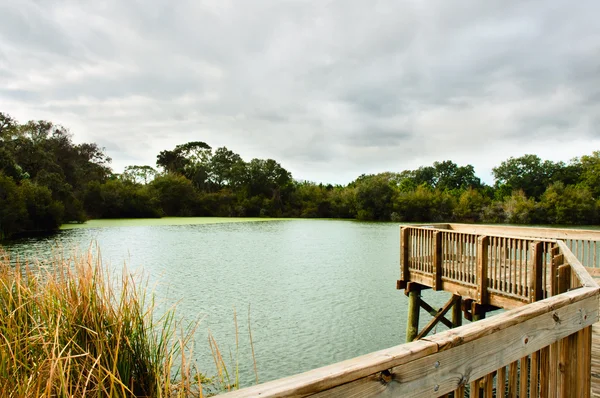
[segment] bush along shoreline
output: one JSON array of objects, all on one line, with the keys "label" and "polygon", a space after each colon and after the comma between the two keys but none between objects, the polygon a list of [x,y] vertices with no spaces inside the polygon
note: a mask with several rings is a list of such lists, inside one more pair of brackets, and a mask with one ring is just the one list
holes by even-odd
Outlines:
[{"label": "bush along shoreline", "polygon": [[476,176],[473,165],[458,165],[450,160],[438,161],[418,169],[359,176],[347,185],[335,185],[296,180],[280,163],[272,159],[242,159],[240,155],[225,147],[214,149],[204,141],[192,141],[158,152],[155,165],[130,165],[120,174],[110,168],[111,159],[97,143],[74,144],[71,133],[65,127],[43,120],[20,123],[7,114],[0,112],[0,240],[32,233],[57,230],[61,224],[107,218],[144,218],[169,216],[335,218],[382,221],[437,222],[441,221],[560,225],[592,225],[600,222],[600,150],[576,158],[567,163],[541,159],[533,154],[507,159],[493,169],[494,184],[486,185]]}]

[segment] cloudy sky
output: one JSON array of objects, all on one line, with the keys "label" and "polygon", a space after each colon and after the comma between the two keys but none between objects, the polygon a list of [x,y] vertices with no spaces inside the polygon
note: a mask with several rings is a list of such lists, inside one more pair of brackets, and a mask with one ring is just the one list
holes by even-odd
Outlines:
[{"label": "cloudy sky", "polygon": [[116,0],[94,1],[45,0],[0,0],[0,109],[23,122],[30,119],[48,119],[71,129],[75,142],[94,141],[107,148],[116,172],[130,164],[154,164],[157,152],[197,139],[216,147],[226,146],[248,160],[254,157],[276,159],[298,179],[346,184],[362,173],[398,171],[449,159],[461,165],[471,163],[486,182],[491,182],[490,169],[509,157],[533,152],[546,159],[565,160],[600,149],[600,2],[596,0],[403,0]]}]

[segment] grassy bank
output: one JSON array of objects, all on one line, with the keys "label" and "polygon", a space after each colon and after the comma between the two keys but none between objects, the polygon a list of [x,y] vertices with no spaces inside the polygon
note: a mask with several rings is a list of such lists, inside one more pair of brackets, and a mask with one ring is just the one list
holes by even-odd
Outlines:
[{"label": "grassy bank", "polygon": [[203,396],[204,378],[191,359],[191,339],[193,328],[182,326],[177,320],[174,309],[158,316],[154,303],[145,286],[125,270],[116,277],[103,268],[98,256],[88,254],[67,259],[58,258],[46,264],[13,264],[5,252],[0,252],[0,397],[27,397],[85,396],[108,397],[186,397]]}]

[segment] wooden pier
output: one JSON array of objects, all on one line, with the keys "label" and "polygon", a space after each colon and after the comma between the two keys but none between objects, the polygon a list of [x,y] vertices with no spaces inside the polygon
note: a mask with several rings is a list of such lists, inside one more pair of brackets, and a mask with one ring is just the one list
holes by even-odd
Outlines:
[{"label": "wooden pier", "polygon": [[[300,374],[225,394],[229,397],[537,397],[600,397],[600,337],[599,308],[600,288],[594,278],[600,278],[600,231],[455,224],[402,225],[400,240],[400,277],[395,285],[409,297],[406,343]],[[425,288],[452,293],[448,302],[440,309],[432,308],[420,295]],[[431,314],[431,320],[421,329],[420,314]],[[507,310],[488,317],[489,312],[500,309]],[[438,328],[447,330],[432,334]]]}]

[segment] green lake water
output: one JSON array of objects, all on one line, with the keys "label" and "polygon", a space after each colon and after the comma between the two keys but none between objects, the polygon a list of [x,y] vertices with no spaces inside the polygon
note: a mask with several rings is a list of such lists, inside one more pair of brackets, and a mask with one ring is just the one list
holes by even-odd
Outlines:
[{"label": "green lake water", "polygon": [[[248,308],[260,381],[272,380],[403,343],[404,339],[407,301],[403,293],[394,289],[399,273],[399,225],[391,223],[369,223],[329,220],[274,220],[259,222],[255,219],[166,218],[154,220],[101,220],[82,225],[69,226],[52,236],[20,240],[7,245],[8,250],[20,256],[46,256],[58,248],[66,253],[76,249],[85,250],[92,244],[98,244],[105,263],[120,271],[124,262],[130,269],[147,277],[162,305],[177,304],[178,313],[189,321],[201,320],[195,338],[195,356],[202,370],[209,374],[216,372],[207,342],[208,330],[212,332],[222,351],[235,353],[234,307],[237,311],[240,343],[240,378],[244,386],[254,381],[248,334]],[[441,306],[449,295],[427,291],[423,293],[430,304]],[[422,314],[420,323],[425,324],[430,316]]]}]

